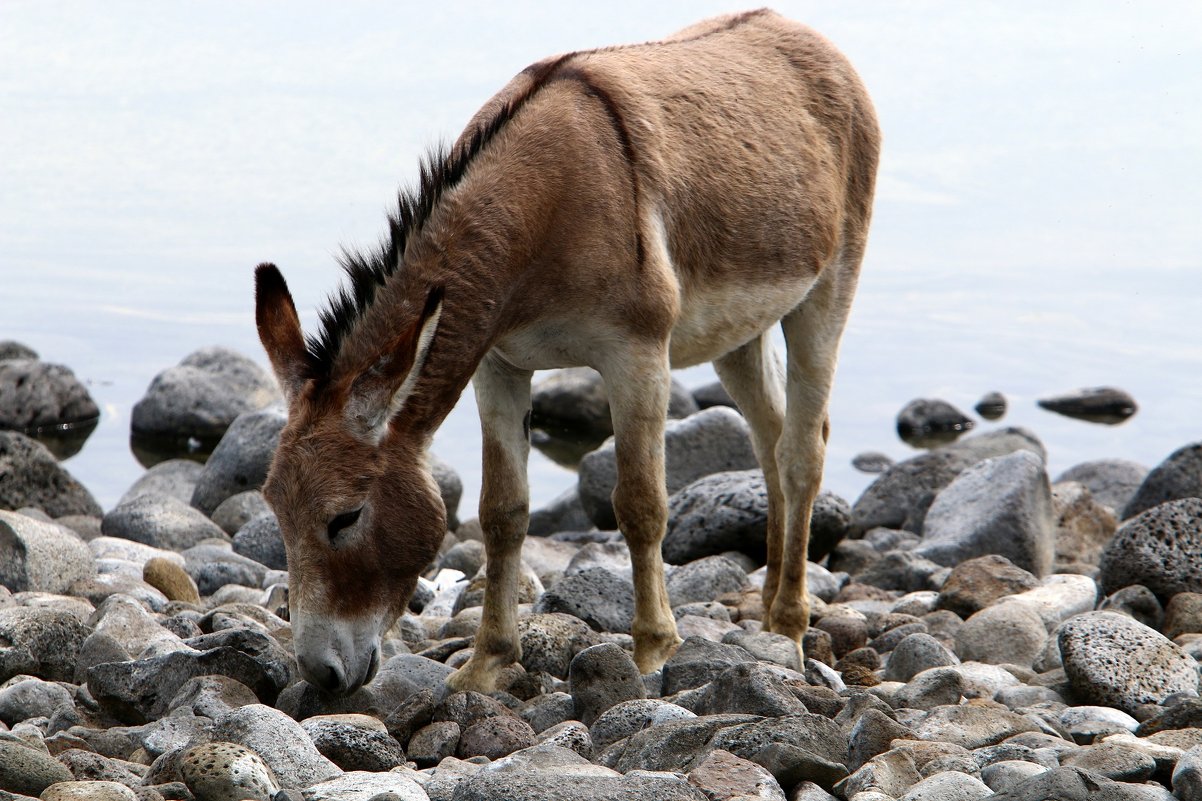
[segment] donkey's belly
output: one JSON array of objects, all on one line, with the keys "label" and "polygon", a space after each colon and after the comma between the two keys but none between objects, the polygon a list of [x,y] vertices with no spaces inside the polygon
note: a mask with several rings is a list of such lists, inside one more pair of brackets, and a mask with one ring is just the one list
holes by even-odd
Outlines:
[{"label": "donkey's belly", "polygon": [[734,350],[757,336],[799,305],[815,281],[808,276],[772,284],[732,282],[702,289],[695,288],[685,293],[678,322],[673,329],[670,347],[670,360],[673,368],[686,367],[716,359]]}]

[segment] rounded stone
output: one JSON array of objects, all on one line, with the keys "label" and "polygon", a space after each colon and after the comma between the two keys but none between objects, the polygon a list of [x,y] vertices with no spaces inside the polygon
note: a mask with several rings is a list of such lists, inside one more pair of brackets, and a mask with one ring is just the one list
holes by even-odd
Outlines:
[{"label": "rounded stone", "polygon": [[1030,666],[1040,654],[1047,639],[1047,630],[1041,617],[1027,605],[1015,603],[1003,603],[988,607],[972,615],[956,633],[956,654],[961,660],[995,664],[1012,664]]},{"label": "rounded stone", "polygon": [[210,742],[193,747],[184,754],[180,764],[181,779],[198,801],[242,801],[247,798],[256,801],[270,801],[280,787],[274,773],[259,755],[245,746],[229,742]]},{"label": "rounded stone", "polygon": [[569,688],[575,702],[577,718],[586,725],[591,725],[601,713],[617,703],[644,698],[646,690],[637,667],[629,653],[613,643],[604,643],[583,649],[571,661],[569,673]]},{"label": "rounded stone", "polygon": [[65,591],[76,581],[91,578],[96,572],[92,553],[88,546],[71,531],[53,523],[47,523],[11,511],[0,511],[0,584],[15,592],[26,591],[58,593]]},{"label": "rounded stone", "polygon": [[1089,612],[1072,618],[1061,625],[1058,640],[1064,668],[1074,691],[1083,699],[1091,703],[1114,707],[1133,714],[1143,704],[1158,704],[1175,693],[1198,695],[1198,669],[1196,661],[1161,634],[1127,616],[1112,612]]},{"label": "rounded stone", "polygon": [[275,513],[268,512],[260,515],[247,522],[233,537],[232,542],[234,552],[254,560],[272,569],[287,570],[287,556],[283,538]]},{"label": "rounded stone", "polygon": [[670,606],[674,607],[693,602],[710,602],[724,593],[740,591],[748,585],[748,577],[742,566],[725,556],[718,555],[699,559],[677,567],[669,572],[666,582]]},{"label": "rounded stone", "polygon": [[168,496],[176,498],[185,503],[189,502],[200,474],[204,465],[191,459],[179,458],[164,461],[154,465],[146,470],[122,496],[116,506],[122,506],[143,495]]},{"label": "rounded stone", "polygon": [[924,632],[918,632],[905,637],[893,650],[889,657],[884,674],[884,680],[906,682],[924,670],[957,664],[961,660],[940,642],[929,634]]},{"label": "rounded stone", "polygon": [[40,801],[138,801],[138,796],[126,786],[116,781],[66,781],[52,785],[41,794]]},{"label": "rounded stone", "polygon": [[192,604],[200,604],[200,597],[196,584],[180,564],[172,560],[160,557],[151,557],[142,567],[142,577],[145,582],[161,592],[171,601],[177,601]]},{"label": "rounded stone", "polygon": [[72,781],[74,777],[64,765],[50,755],[18,741],[0,739],[0,790],[37,797],[50,786],[58,782]]},{"label": "rounded stone", "polygon": [[0,482],[0,509],[38,508],[53,518],[69,515],[87,515],[101,517],[103,509],[89,491],[61,466],[53,454],[42,443],[14,431],[0,431],[0,474],[6,478]]},{"label": "rounded stone", "polygon": [[46,363],[33,359],[0,359],[0,428],[30,431],[96,419],[99,415],[99,409],[85,387],[66,366]]},{"label": "rounded stone", "polygon": [[1122,519],[1128,519],[1168,501],[1202,497],[1202,442],[1195,442],[1178,449],[1148,473],[1130,501],[1122,511]]},{"label": "rounded stone", "polygon": [[286,416],[282,409],[273,407],[243,414],[231,423],[207,461],[199,477],[190,504],[206,514],[212,514],[219,505],[228,498],[239,493],[260,488],[264,482],[278,443],[280,434],[286,423]]},{"label": "rounded stone", "polygon": [[1167,502],[1143,512],[1123,524],[1103,552],[1099,567],[1099,581],[1105,594],[1109,595],[1126,586],[1141,583],[1163,599],[1181,592],[1202,592],[1202,498],[1186,498]]},{"label": "rounded stone", "polygon": [[896,426],[899,437],[906,442],[919,444],[928,442],[952,439],[971,429],[974,425],[973,421],[949,403],[938,399],[916,399],[909,402],[897,415]]},{"label": "rounded stone", "polygon": [[1086,486],[1095,500],[1111,509],[1117,515],[1123,511],[1148,474],[1148,468],[1135,462],[1117,459],[1102,459],[1081,463],[1070,468],[1062,473],[1056,478],[1055,483],[1076,482]]},{"label": "rounded stone", "polygon": [[226,534],[205,515],[181,500],[172,496],[149,494],[141,494],[126,503],[115,508],[104,516],[102,523],[102,535],[112,537],[120,537],[163,549],[182,551],[208,539],[226,539]]},{"label": "rounded stone", "polygon": [[[232,537],[247,523],[258,516],[272,512],[260,490],[248,490],[231,496],[222,501],[213,512],[211,516],[212,521]],[[183,500],[190,502],[194,487]],[[198,476],[201,466],[197,464]]]},{"label": "rounded stone", "polygon": [[531,726],[520,718],[511,716],[495,716],[480,721],[463,730],[457,748],[458,755],[462,758],[481,756],[494,760],[534,744],[536,736]]}]

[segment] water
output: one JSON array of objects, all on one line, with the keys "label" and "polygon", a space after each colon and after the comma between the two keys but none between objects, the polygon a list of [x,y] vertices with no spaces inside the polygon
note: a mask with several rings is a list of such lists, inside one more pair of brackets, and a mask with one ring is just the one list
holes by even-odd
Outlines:
[{"label": "water", "polygon": [[[413,177],[419,153],[440,138],[452,138],[476,108],[523,66],[552,52],[653,38],[734,5],[710,2],[570,4],[400,3],[24,3],[0,4],[0,334],[75,369],[104,411],[98,430],[67,466],[109,509],[141,472],[128,445],[130,411],[155,374],[205,344],[226,344],[265,363],[253,326],[252,265],[273,259],[287,275],[307,328],[337,279],[333,256],[341,245],[373,243],[397,186]],[[852,455],[871,448],[901,459],[914,452],[893,433],[894,415],[912,397],[941,397],[966,410],[988,389],[1006,393],[1012,409],[1000,423],[1029,426],[1049,445],[1052,475],[1082,460],[1112,456],[1154,464],[1180,445],[1199,439],[1202,383],[1202,11],[1198,4],[986,3],[784,3],[777,8],[822,30],[856,62],[876,101],[886,139],[871,246],[842,355],[833,406],[826,486],[853,500],[871,479],[850,467]],[[1035,408],[1035,398],[1100,383],[1126,388],[1141,405],[1135,418],[1109,428],[1066,419]],[[479,435],[469,392],[448,419],[433,448],[465,478],[468,517],[479,485]],[[571,473],[536,455],[531,466],[533,503],[544,503],[574,482]],[[708,367],[682,373],[686,385],[709,381]]]}]

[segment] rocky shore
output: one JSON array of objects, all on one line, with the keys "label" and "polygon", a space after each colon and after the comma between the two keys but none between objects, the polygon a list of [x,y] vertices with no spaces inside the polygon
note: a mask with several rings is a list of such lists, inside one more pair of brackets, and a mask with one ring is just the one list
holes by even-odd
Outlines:
[{"label": "rocky shore", "polygon": [[[530,517],[520,611],[523,658],[495,694],[449,693],[443,680],[471,655],[487,571],[478,523],[459,507],[461,485],[451,469],[435,460],[435,472],[454,525],[409,607],[384,642],[384,663],[373,682],[348,698],[327,698],[298,678],[287,615],[287,566],[276,520],[258,492],[285,419],[273,387],[252,361],[210,348],[157,378],[136,416],[144,434],[217,442],[207,462],[170,459],[148,469],[112,509],[103,509],[42,444],[17,431],[0,431],[0,799],[474,801],[481,799],[881,801],[1202,799],[1202,443],[1185,444],[1152,469],[1118,459],[1086,463],[1050,478],[1043,443],[1030,431],[1010,427],[969,435],[896,464],[865,454],[879,476],[857,500],[823,493],[815,510],[808,572],[813,612],[802,665],[789,640],[760,630],[766,499],[743,419],[713,388],[676,391],[667,439],[671,521],[664,547],[668,589],[684,643],[660,672],[641,676],[632,661],[630,560],[608,505],[615,474],[612,444],[601,444],[580,462],[578,485]],[[55,391],[28,388],[40,373],[51,376],[74,416],[87,407],[64,369],[41,369],[33,351],[0,342],[0,385],[22,389],[0,395],[0,415],[53,425]],[[603,437],[604,399],[585,375],[546,387],[567,414],[590,408]]]}]

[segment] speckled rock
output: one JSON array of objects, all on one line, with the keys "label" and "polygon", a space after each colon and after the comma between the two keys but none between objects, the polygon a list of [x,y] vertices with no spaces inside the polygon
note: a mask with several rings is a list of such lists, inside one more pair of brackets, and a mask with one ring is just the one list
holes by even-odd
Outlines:
[{"label": "speckled rock", "polygon": [[1198,664],[1163,635],[1126,616],[1112,612],[1091,612],[1071,618],[1061,626],[1058,640],[1065,671],[1075,692],[1088,702],[1117,708],[1132,713],[1144,704],[1156,704],[1175,693],[1198,694]]},{"label": "speckled rock", "polygon": [[247,557],[270,568],[278,570],[287,570],[287,556],[282,535],[276,516],[272,513],[266,513],[252,519],[236,532],[232,539],[233,552]]},{"label": "speckled rock", "polygon": [[278,443],[280,433],[286,423],[286,416],[281,408],[273,407],[241,414],[233,421],[206,462],[191,499],[191,505],[210,515],[226,499],[236,494],[261,487]]},{"label": "speckled rock", "polygon": [[586,725],[591,725],[601,713],[617,703],[644,698],[647,693],[639,672],[630,654],[613,643],[605,643],[585,648],[572,659],[569,674],[569,688],[574,700],[577,718]]},{"label": "speckled rock", "polygon": [[1122,519],[1126,520],[1168,501],[1202,497],[1202,442],[1195,442],[1178,449],[1149,472],[1130,501],[1122,511]]},{"label": "speckled rock", "polygon": [[695,713],[681,707],[659,699],[641,699],[621,702],[610,707],[597,718],[589,729],[595,749],[599,752],[613,743],[644,729],[672,721],[696,717]]},{"label": "speckled rock", "polygon": [[74,678],[75,666],[83,643],[90,633],[90,629],[69,611],[47,607],[0,607],[0,643],[6,643],[9,647],[22,650],[29,655],[31,671],[42,679],[71,682]]},{"label": "speckled rock", "polygon": [[1180,592],[1202,592],[1202,498],[1187,498],[1167,502],[1146,511],[1123,524],[1103,553],[1099,567],[1099,582],[1104,593],[1108,595],[1130,584],[1142,584],[1164,599]]},{"label": "speckled rock", "polygon": [[57,782],[70,781],[74,778],[68,769],[53,757],[30,746],[9,740],[0,739],[0,790],[28,795],[37,796],[50,786]]},{"label": "speckled rock", "polygon": [[976,613],[965,622],[956,634],[955,653],[961,660],[997,664],[1005,663],[1030,666],[1040,654],[1047,639],[1047,631],[1041,616],[1027,605],[1011,603],[1003,603],[988,607]]},{"label": "speckled rock", "polygon": [[428,797],[415,778],[418,774],[403,768],[401,772],[380,773],[359,771],[350,772],[312,785],[303,790],[304,801],[380,801],[427,801]]},{"label": "speckled rock", "polygon": [[990,553],[1001,553],[1018,566],[1040,576],[1049,572],[1052,566],[1055,544],[1055,531],[1049,483],[1041,459],[1028,451],[1019,451],[1006,456],[985,460],[967,469],[938,494],[927,513],[923,528],[923,541],[912,553],[940,564],[952,566],[970,558]]},{"label": "speckled rock", "polygon": [[741,662],[754,662],[755,658],[747,651],[737,646],[716,643],[699,637],[688,637],[663,666],[663,694],[668,696],[681,691],[698,687],[712,680],[730,666]]},{"label": "speckled rock", "polygon": [[749,585],[746,571],[738,564],[725,556],[718,555],[699,559],[671,570],[666,580],[670,606],[675,607],[687,603],[712,601],[720,595],[727,592],[736,592]]},{"label": "speckled rock", "polygon": [[634,591],[632,583],[603,568],[591,568],[565,578],[544,592],[534,607],[535,613],[548,613],[561,612],[580,618],[596,631],[630,633],[634,609]]},{"label": "speckled rock", "polygon": [[521,749],[534,745],[536,736],[531,726],[519,717],[502,715],[483,719],[463,729],[457,748],[457,755],[461,758],[484,756],[491,760],[495,760]]},{"label": "speckled rock", "polygon": [[995,744],[1022,732],[1039,731],[1039,727],[1024,716],[1002,709],[967,704],[938,706],[928,712],[924,718],[914,724],[914,731],[919,739],[953,743],[971,750]]},{"label": "speckled rock", "polygon": [[436,765],[444,759],[456,753],[461,733],[461,727],[452,721],[441,721],[428,724],[420,728],[413,734],[408,743],[408,758],[412,760],[420,767],[426,767]]},{"label": "speckled rock", "polygon": [[908,789],[898,801],[969,801],[992,796],[992,790],[984,782],[968,774],[956,771],[943,771],[925,778]]},{"label": "speckled rock", "polygon": [[181,778],[198,801],[241,801],[248,798],[257,801],[269,801],[280,788],[274,773],[264,760],[254,751],[240,744],[218,741],[195,746],[185,753],[180,764]]},{"label": "speckled rock", "polygon": [[785,801],[785,793],[772,774],[759,765],[723,750],[719,749],[711,752],[695,767],[687,773],[689,782],[699,788],[711,799],[724,799],[737,798],[746,800],[757,799],[764,801]]},{"label": "speckled rock", "polygon": [[[0,584],[15,592],[27,591],[61,593],[75,581],[92,577],[96,572],[91,550],[86,543],[69,530],[58,525],[37,520],[15,512],[0,511]],[[0,471],[0,485],[4,474]]]},{"label": "speckled rock", "polygon": [[343,773],[335,764],[320,754],[300,725],[282,712],[260,704],[255,704],[233,710],[216,721],[213,732],[215,739],[240,744],[256,752],[271,769],[282,787],[302,788]]},{"label": "speckled rock", "polygon": [[574,616],[562,613],[526,615],[517,622],[522,652],[521,663],[527,672],[544,672],[559,678],[567,678],[572,658],[581,650],[597,643],[597,636],[585,622]]},{"label": "speckled rock", "polygon": [[69,781],[53,784],[40,795],[40,801],[138,801],[138,796],[128,787],[116,781]]},{"label": "speckled rock", "polygon": [[0,497],[0,509],[39,508],[52,518],[67,515],[82,515],[101,516],[104,512],[91,493],[60,465],[54,455],[41,443],[14,431],[0,431]]},{"label": "speckled rock", "polygon": [[[714,407],[667,425],[665,435],[666,486],[669,494],[675,493],[702,476],[725,471],[751,469],[757,466],[751,443],[748,425],[739,413],[725,407]],[[613,440],[608,440],[602,446],[586,455],[580,463],[578,488],[582,505],[594,524],[602,529],[611,530],[617,527],[611,497],[616,481],[616,458]]]},{"label": "speckled rock", "polygon": [[302,721],[301,725],[321,754],[345,771],[386,772],[405,763],[405,754],[400,744],[388,734],[383,724],[375,718],[360,714],[315,716]]}]

